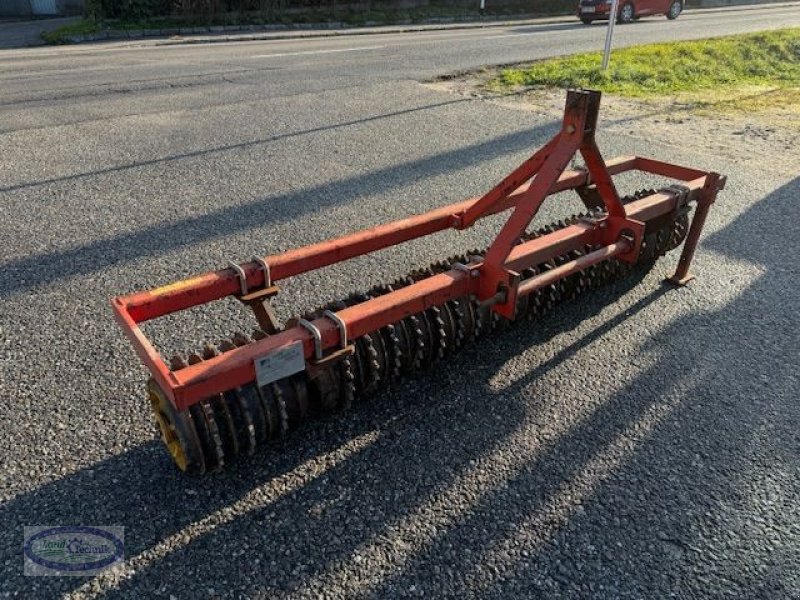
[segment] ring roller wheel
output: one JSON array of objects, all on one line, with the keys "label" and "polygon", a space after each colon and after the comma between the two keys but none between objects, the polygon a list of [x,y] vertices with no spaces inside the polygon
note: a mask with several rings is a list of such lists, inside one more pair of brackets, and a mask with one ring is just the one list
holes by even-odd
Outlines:
[{"label": "ring roller wheel", "polygon": [[[314,415],[346,409],[356,399],[365,399],[401,376],[424,370],[490,332],[508,327],[512,322],[481,306],[474,297],[461,297],[431,308],[353,340],[355,351],[352,355],[320,369],[311,369],[261,387],[251,383],[204,400],[178,412],[152,378],[147,386],[151,409],[163,442],[173,460],[182,471],[194,475],[221,470],[242,455],[250,455],[299,426],[310,413]],[[612,258],[536,291],[518,302],[515,321],[536,320],[563,302],[581,297],[588,291],[625,277],[632,272],[630,265]],[[343,300],[328,304],[325,309],[335,311],[393,291],[450,268],[453,264],[481,260],[485,251],[474,250],[433,264],[389,285],[377,286],[366,293],[354,293]],[[639,263],[648,265],[682,243],[688,231],[688,215],[682,214],[645,238]],[[256,329],[250,337],[240,333],[214,347],[206,346],[201,353],[171,359],[171,367],[174,371],[268,336]],[[591,251],[591,246],[531,267],[522,272],[523,280],[556,267]],[[603,216],[596,208],[588,215],[578,215],[524,235],[520,243],[557,231],[587,216]],[[654,190],[644,190],[622,199],[627,202],[652,194]],[[306,313],[306,318],[315,318],[323,309]]]},{"label": "ring roller wheel", "polygon": [[181,470],[191,474],[203,474],[206,470],[205,457],[196,428],[188,411],[177,411],[152,378],[147,384],[148,396],[151,408],[163,442],[174,462]]}]

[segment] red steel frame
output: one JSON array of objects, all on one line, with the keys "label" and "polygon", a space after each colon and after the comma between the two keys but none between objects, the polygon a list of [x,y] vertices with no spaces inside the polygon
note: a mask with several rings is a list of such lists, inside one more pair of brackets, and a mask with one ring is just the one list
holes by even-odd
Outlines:
[{"label": "red steel frame", "polygon": [[[698,203],[673,282],[684,285],[691,277],[689,269],[708,210],[726,181],[720,175],[640,157],[621,157],[604,163],[594,139],[600,93],[585,91],[569,91],[562,129],[553,139],[484,196],[334,239],[264,258],[272,281],[267,281],[266,270],[256,260],[240,265],[245,281],[235,269],[220,270],[151,290],[112,299],[114,315],[157,383],[179,411],[206,398],[256,380],[254,361],[290,344],[301,342],[306,359],[312,361],[315,355],[315,339],[306,327],[297,326],[173,372],[138,326],[142,322],[230,296],[242,296],[242,283],[247,290],[255,290],[283,279],[451,228],[462,229],[487,216],[513,208],[512,214],[489,249],[483,261],[432,276],[408,286],[339,311],[336,315],[345,323],[348,337],[353,339],[457,297],[473,295],[506,317],[512,317],[517,298],[610,257],[635,262],[644,232],[643,222],[673,213],[681,201],[681,192],[667,189],[625,205],[621,203],[611,176],[630,171],[640,171],[684,182],[687,199]],[[547,196],[570,189],[594,185],[608,212],[601,220],[587,220],[521,244],[516,244]],[[519,271],[586,245],[601,245],[600,249],[519,284]],[[325,317],[312,321],[321,334],[323,349],[336,349],[343,342],[337,322]],[[564,170],[575,153],[580,151],[587,165],[586,170]]]}]

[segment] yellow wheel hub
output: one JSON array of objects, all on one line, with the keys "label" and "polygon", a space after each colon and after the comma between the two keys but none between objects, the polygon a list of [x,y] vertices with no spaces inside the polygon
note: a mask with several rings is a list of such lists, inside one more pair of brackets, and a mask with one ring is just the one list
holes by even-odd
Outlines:
[{"label": "yellow wheel hub", "polygon": [[176,419],[178,415],[171,403],[154,385],[148,385],[148,392],[150,404],[163,441],[173,459],[177,465],[182,471],[186,471],[188,466],[188,459],[186,450],[182,442],[176,426]]}]

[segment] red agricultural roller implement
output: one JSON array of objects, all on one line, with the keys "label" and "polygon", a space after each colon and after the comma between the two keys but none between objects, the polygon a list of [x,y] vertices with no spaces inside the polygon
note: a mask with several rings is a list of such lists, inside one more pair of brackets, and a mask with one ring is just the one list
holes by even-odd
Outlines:
[{"label": "red agricultural roller implement", "polygon": [[[604,162],[595,141],[600,92],[576,90],[568,92],[562,128],[550,141],[483,196],[334,239],[219,270],[148,291],[115,298],[112,303],[116,318],[152,375],[147,385],[150,404],[165,445],[181,470],[197,474],[219,470],[243,455],[250,455],[299,425],[309,415],[344,409],[355,400],[372,395],[406,374],[422,370],[515,321],[536,321],[559,304],[630,275],[638,265],[646,265],[684,244],[672,282],[683,286],[691,277],[689,270],[709,209],[726,180],[721,175],[641,157],[623,157]],[[466,229],[483,217],[508,211],[508,219],[486,249],[464,252],[410,273],[405,278],[348,297],[281,324],[269,305],[282,280],[448,229]],[[232,296],[251,307],[258,326],[251,335],[237,334],[215,347],[208,345],[194,354],[165,361],[139,327],[140,323]],[[586,206],[586,212],[534,231],[528,227],[547,196],[573,189]],[[631,170],[665,178],[665,186],[620,197],[611,177]],[[577,152],[583,157],[585,168],[567,170]]]}]

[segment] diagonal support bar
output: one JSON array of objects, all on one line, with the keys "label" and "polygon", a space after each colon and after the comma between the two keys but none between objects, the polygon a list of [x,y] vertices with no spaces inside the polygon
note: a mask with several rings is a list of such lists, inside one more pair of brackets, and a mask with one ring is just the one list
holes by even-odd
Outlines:
[{"label": "diagonal support bar", "polygon": [[625,218],[625,210],[615,186],[597,145],[595,137],[600,105],[600,93],[589,94],[586,121],[580,152],[589,172],[589,179],[596,189],[610,217],[615,218]]},{"label": "diagonal support bar", "polygon": [[[512,249],[525,232],[547,196],[576,153],[580,150],[586,159],[589,170],[597,179],[600,196],[609,204],[610,216],[625,218],[625,214],[615,188],[594,141],[600,98],[599,92],[580,90],[569,90],[561,130],[545,148],[547,152],[535,175],[529,188],[517,203],[511,216],[505,224],[490,247],[480,268],[481,276],[478,296],[481,302],[499,298],[492,308],[495,312],[511,319],[514,315],[519,275],[506,268],[507,259]],[[478,210],[482,207],[491,206],[491,201],[500,201],[496,196],[491,196],[497,187],[471,208]],[[476,214],[469,218],[479,218]]]},{"label": "diagonal support bar", "polygon": [[576,153],[580,152],[586,163],[589,178],[595,186],[598,196],[607,209],[607,226],[604,230],[606,239],[602,240],[606,246],[619,241],[613,237],[623,235],[630,238],[629,251],[620,254],[620,260],[635,261],[641,244],[642,224],[626,218],[626,213],[607,167],[596,144],[595,137],[601,96],[599,92],[583,90],[569,90],[561,130],[549,143],[471,207],[458,221],[460,226],[467,226],[504,199],[513,184],[519,185],[521,176],[533,176],[531,184],[518,201],[512,214],[491,245],[480,268],[479,300],[491,304],[493,311],[509,319],[514,318],[520,275],[507,267],[507,260],[512,249],[518,242]]},{"label": "diagonal support bar", "polygon": [[498,184],[462,213],[453,216],[454,227],[458,229],[468,228],[485,215],[495,212],[498,206],[526,182],[536,175],[557,145],[561,136],[557,135],[535,153]]},{"label": "diagonal support bar", "polygon": [[[548,158],[535,178],[529,190],[520,201],[488,250],[481,268],[481,278],[478,296],[481,301],[495,297],[499,293],[505,292],[505,299],[500,304],[512,307],[516,304],[515,291],[519,275],[505,268],[506,260],[512,249],[524,233],[546,197],[549,190],[569,163],[579,144],[567,141],[557,145],[556,149]],[[502,314],[498,305],[492,308]],[[512,318],[513,314],[503,315]]]},{"label": "diagonal support bar", "polygon": [[610,217],[625,218],[625,210],[615,186],[595,141],[592,135],[592,139],[583,143],[580,149],[580,152],[586,164],[590,177],[590,181],[594,184],[599,195]]}]

